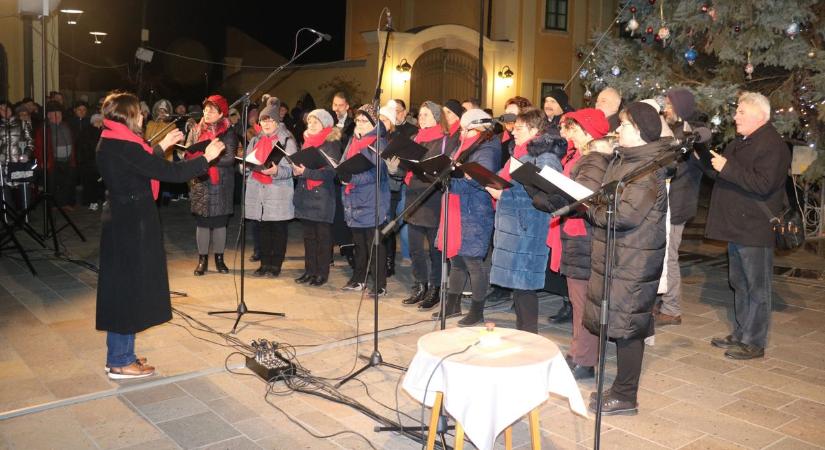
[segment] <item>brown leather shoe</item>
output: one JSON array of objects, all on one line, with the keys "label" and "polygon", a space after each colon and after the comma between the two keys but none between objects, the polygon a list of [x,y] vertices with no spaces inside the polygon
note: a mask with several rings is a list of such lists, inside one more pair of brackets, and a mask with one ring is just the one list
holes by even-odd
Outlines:
[{"label": "brown leather shoe", "polygon": [[[136,363],[138,363],[140,365],[146,365],[147,361],[148,361],[146,357],[136,357]],[[110,368],[107,363],[107,365],[104,368],[105,372],[108,373],[110,372]]]},{"label": "brown leather shoe", "polygon": [[139,364],[137,361],[127,366],[121,367],[111,367],[107,377],[115,380],[141,378],[153,375],[155,371],[155,368],[151,366]]},{"label": "brown leather shoe", "polygon": [[659,313],[654,315],[655,325],[659,326],[676,325],[680,325],[682,322],[681,316],[674,316],[663,313]]}]

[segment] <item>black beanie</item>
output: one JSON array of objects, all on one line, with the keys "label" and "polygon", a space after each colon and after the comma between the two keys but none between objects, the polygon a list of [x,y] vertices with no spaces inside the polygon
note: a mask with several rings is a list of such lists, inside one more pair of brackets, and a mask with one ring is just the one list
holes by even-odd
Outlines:
[{"label": "black beanie", "polygon": [[641,138],[648,143],[656,141],[661,137],[662,127],[662,121],[655,108],[648,104],[641,102],[633,102],[625,109],[626,113],[630,116],[640,131]]},{"label": "black beanie", "polygon": [[444,106],[452,112],[458,117],[462,117],[462,116],[465,111],[461,104],[458,100],[450,99],[445,102]]},{"label": "black beanie", "polygon": [[[569,112],[574,109],[569,105],[569,100],[568,96],[564,90],[558,89],[552,89],[545,98],[552,97],[562,108],[563,112]],[[544,99],[542,99],[543,104]]]}]

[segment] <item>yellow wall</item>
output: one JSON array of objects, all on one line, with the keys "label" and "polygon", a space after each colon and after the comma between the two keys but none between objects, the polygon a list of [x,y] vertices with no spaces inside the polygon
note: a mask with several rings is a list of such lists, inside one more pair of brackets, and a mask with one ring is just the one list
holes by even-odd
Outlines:
[{"label": "yellow wall", "polygon": [[24,93],[23,36],[23,21],[15,16],[17,13],[17,6],[16,2],[4,1],[0,1],[0,42],[3,46],[7,54],[8,64],[9,97],[12,101],[16,101],[26,96]]}]

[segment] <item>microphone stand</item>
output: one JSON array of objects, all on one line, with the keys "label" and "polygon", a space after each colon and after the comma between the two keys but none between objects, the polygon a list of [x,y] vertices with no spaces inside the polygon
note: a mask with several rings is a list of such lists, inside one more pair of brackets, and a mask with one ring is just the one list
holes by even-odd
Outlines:
[{"label": "microphone stand", "polygon": [[[382,242],[379,218],[380,200],[381,166],[381,151],[380,144],[383,125],[379,119],[376,125],[375,157],[376,161],[375,168],[376,172],[375,181],[375,221],[373,245],[374,262],[373,281],[374,318],[373,343],[373,351],[369,358],[361,357],[368,360],[367,364],[346,377],[334,386],[339,387],[371,367],[385,366],[402,371],[407,370],[403,366],[388,363],[384,361],[378,347],[378,332],[379,296],[378,281],[380,264],[386,264],[386,261],[380,261],[379,255],[379,246]],[[389,40],[392,30],[388,24],[385,28],[386,35],[381,64],[376,88],[373,100],[374,109],[378,112],[380,103],[381,83],[385,66]]]},{"label": "microphone stand", "polygon": [[[238,314],[230,334],[235,334],[241,318],[244,314],[252,314],[285,317],[285,313],[250,310],[246,307],[244,286],[245,274],[245,248],[246,244],[245,209],[245,197],[247,181],[246,167],[242,163],[242,182],[240,236],[241,247],[240,252],[240,300],[235,310],[214,311],[208,312],[208,315],[226,314],[233,313]],[[281,71],[321,41],[323,37],[319,35],[313,43],[282,65],[273,70],[266,78],[253,88],[245,93],[233,103],[230,108],[242,104],[242,120],[244,133],[242,137],[243,147],[243,160],[246,161],[248,151],[247,147],[246,132],[248,128],[248,111],[251,101],[251,96],[256,93],[275,75]]]}]

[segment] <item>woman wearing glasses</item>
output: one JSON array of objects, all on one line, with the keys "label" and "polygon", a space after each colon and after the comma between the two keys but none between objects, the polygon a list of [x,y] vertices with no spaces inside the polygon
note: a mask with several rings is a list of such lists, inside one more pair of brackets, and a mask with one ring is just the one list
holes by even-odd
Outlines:
[{"label": "woman wearing glasses", "polygon": [[[199,256],[198,264],[193,273],[197,276],[203,276],[208,268],[208,259],[210,244],[215,257],[215,266],[219,273],[228,273],[230,269],[225,265],[223,256],[226,242],[226,229],[229,217],[233,212],[234,174],[233,168],[235,151],[239,145],[237,137],[234,132],[229,132],[230,122],[226,117],[228,113],[228,103],[224,97],[214,94],[203,101],[203,118],[190,132],[186,142],[187,146],[204,141],[218,139],[223,142],[227,150],[217,160],[212,162],[206,175],[192,179],[189,183],[191,212],[196,216],[196,238]],[[192,153],[186,152],[186,160],[201,156],[201,152]]]},{"label": "woman wearing glasses", "polygon": [[245,196],[245,218],[259,224],[256,228],[260,239],[260,256],[261,266],[252,275],[259,277],[277,277],[280,273],[286,252],[289,220],[294,219],[292,168],[286,158],[281,158],[277,165],[265,163],[273,152],[280,152],[276,145],[290,155],[296,152],[296,140],[281,121],[278,112],[281,102],[275,97],[270,97],[259,115],[260,133],[249,142],[246,154],[253,155],[256,160],[264,163],[250,171]]}]

